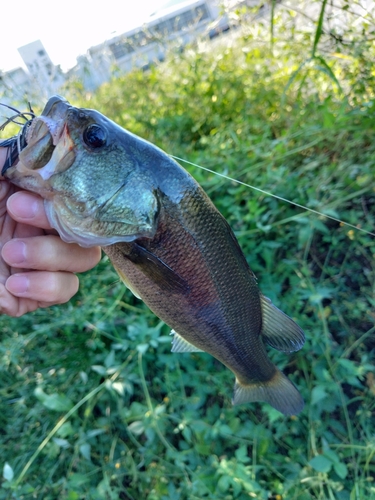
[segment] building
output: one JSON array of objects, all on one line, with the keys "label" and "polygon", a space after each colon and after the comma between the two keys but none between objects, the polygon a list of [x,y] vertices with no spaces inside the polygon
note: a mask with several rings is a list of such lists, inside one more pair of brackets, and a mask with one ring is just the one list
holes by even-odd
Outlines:
[{"label": "building", "polygon": [[60,67],[53,64],[41,41],[37,40],[18,49],[27,69],[18,68],[12,71],[0,75],[0,95],[4,96],[7,103],[47,98],[58,91],[65,81],[78,80],[85,90],[91,91],[110,79],[115,74],[130,72],[134,67],[147,68],[152,64],[162,61],[166,56],[167,51],[173,48],[179,50],[203,35],[210,39],[229,29],[228,17],[222,14],[222,3],[230,10],[246,4],[251,5],[258,4],[260,0],[170,0],[161,9],[154,13],[144,25],[111,38],[96,46],[89,48],[86,54],[78,57],[76,66],[63,75]]},{"label": "building", "polygon": [[38,89],[41,96],[48,97],[55,92],[62,84],[64,80],[62,72],[58,66],[53,65],[51,60],[41,41],[37,40],[19,48],[18,50],[27,68],[34,86]]},{"label": "building", "polygon": [[124,34],[106,42],[118,66],[127,72],[134,66],[146,67],[151,63],[164,59],[167,45],[180,47],[191,42],[200,34],[207,30],[208,24],[216,20],[219,14],[219,10],[215,2],[208,0],[195,0],[181,3],[178,7],[174,6],[162,10],[154,14],[145,26]]},{"label": "building", "polygon": [[[171,1],[167,6],[153,14],[145,25],[119,35],[89,49],[85,63],[89,63],[92,74],[91,81],[88,86],[93,86],[94,82],[98,80],[98,72],[103,75],[103,81],[107,81],[111,66],[115,66],[122,72],[128,72],[135,67],[147,68],[151,64],[164,60],[167,50],[171,48],[180,48],[192,42],[200,35],[204,33],[211,37],[215,36],[228,28],[228,23],[220,14],[219,2],[215,0],[186,0],[181,2]],[[77,67],[72,71],[76,76],[80,75],[81,79],[89,79],[87,73],[83,74],[82,68]]]}]

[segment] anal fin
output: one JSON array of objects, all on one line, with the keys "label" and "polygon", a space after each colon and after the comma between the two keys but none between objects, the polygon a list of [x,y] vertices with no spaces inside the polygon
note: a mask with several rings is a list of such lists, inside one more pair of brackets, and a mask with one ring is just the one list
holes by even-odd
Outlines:
[{"label": "anal fin", "polygon": [[171,352],[179,353],[196,352],[204,352],[183,338],[183,337],[173,330],[172,329],[171,334],[172,336],[173,334],[172,347]]},{"label": "anal fin", "polygon": [[305,336],[303,330],[288,316],[280,310],[265,296],[261,295],[262,319],[262,329],[261,331],[262,337],[266,343],[278,350],[285,352],[293,352],[301,349],[305,341]]}]

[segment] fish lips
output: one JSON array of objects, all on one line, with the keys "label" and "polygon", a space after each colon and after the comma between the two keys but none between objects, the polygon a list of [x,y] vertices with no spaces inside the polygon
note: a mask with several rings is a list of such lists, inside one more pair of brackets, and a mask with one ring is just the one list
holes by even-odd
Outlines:
[{"label": "fish lips", "polygon": [[[85,157],[92,152],[85,142],[84,133],[96,118],[100,123],[101,117],[90,110],[78,109],[59,96],[53,96],[47,103],[41,115],[34,118],[27,132],[27,144],[19,154],[19,161],[7,170],[5,177],[20,187],[39,194],[44,200],[45,211],[51,226],[57,230],[63,240],[69,243],[73,242],[86,247],[97,245],[106,246],[119,242],[128,242],[141,237],[151,237],[155,234],[159,207],[158,196],[154,185],[136,170],[120,171],[118,180],[121,184],[111,185],[105,191],[91,190],[92,176],[84,175]],[[73,171],[67,172],[74,163],[78,159],[76,167]],[[82,185],[77,181],[77,177],[81,177]],[[88,185],[88,192],[85,192],[86,181]]]},{"label": "fish lips", "polygon": [[74,146],[69,137],[66,125],[66,118],[71,106],[68,101],[57,95],[50,98],[45,107],[41,115],[33,119],[31,123],[27,124],[27,130],[22,132],[25,137],[25,145],[19,153],[17,160],[12,165],[8,165],[3,175],[14,183],[24,188],[39,192],[45,181],[49,179],[52,175],[58,172],[69,168],[75,159]]},{"label": "fish lips", "polygon": [[68,110],[71,106],[69,102],[63,97],[59,95],[54,95],[49,99],[44,108],[41,114],[43,116],[47,116],[54,119],[64,119]]}]

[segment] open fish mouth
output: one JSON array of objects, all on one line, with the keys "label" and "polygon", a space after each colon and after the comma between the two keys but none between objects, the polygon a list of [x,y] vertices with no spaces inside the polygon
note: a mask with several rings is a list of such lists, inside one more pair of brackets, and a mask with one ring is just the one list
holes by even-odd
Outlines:
[{"label": "open fish mouth", "polygon": [[[296,388],[268,358],[262,340],[281,351],[292,352],[301,348],[304,342],[304,333],[295,322],[275,307],[261,294],[254,276],[230,227],[195,180],[163,151],[119,126],[97,111],[72,106],[63,98],[54,95],[47,103],[41,115],[25,114],[27,122],[21,130],[22,144],[18,138],[11,138],[12,156],[4,176],[15,184],[38,194],[44,199],[45,212],[51,227],[55,229],[63,240],[85,246],[102,245],[122,280],[164,321],[174,329],[173,352],[207,351],[233,371],[236,378],[234,404],[264,400],[286,415],[294,415],[302,410],[303,400]],[[13,162],[13,152],[18,153]]]},{"label": "open fish mouth", "polygon": [[19,136],[7,140],[6,146],[12,150],[2,175],[15,185],[40,195],[44,200],[45,211],[51,226],[56,229],[64,241],[77,243],[83,246],[106,246],[119,242],[128,242],[140,237],[151,237],[155,234],[159,210],[158,191],[153,178],[145,174],[142,159],[144,144],[141,139],[126,131],[95,110],[74,107],[62,97],[57,95],[50,98],[40,116],[34,116],[22,127]]},{"label": "open fish mouth", "polygon": [[[17,148],[17,151],[13,152],[12,156],[6,163],[1,173],[8,178],[13,180],[12,170],[22,171],[25,175],[29,171],[36,171],[45,179],[49,178],[54,172],[57,161],[51,161],[57,146],[66,148],[66,140],[61,145],[61,140],[66,130],[66,117],[68,110],[71,106],[65,99],[59,96],[53,96],[49,100],[40,116],[34,117],[23,126],[18,136],[7,141],[10,145],[13,140],[13,148]],[[60,152],[58,160],[61,161],[62,156]]]}]

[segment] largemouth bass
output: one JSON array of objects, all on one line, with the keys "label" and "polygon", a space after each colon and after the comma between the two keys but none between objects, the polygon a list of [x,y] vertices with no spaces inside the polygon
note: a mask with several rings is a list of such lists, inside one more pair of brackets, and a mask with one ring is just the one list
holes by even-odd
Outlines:
[{"label": "largemouth bass", "polygon": [[294,385],[268,358],[263,342],[286,353],[301,349],[305,339],[303,331],[295,322],[272,304],[260,291],[254,276],[229,225],[196,181],[178,164],[159,148],[123,129],[97,111],[72,107],[64,98],[55,95],[48,102],[41,115],[27,124],[22,132],[22,146],[3,169],[3,173],[12,183],[43,196],[48,219],[63,240],[86,246],[101,245],[123,281],[137,297],[141,298],[155,314],[171,327],[173,333],[172,352],[206,351],[235,373],[233,404],[260,401],[267,402],[286,415],[296,414],[303,409],[303,399]]}]

